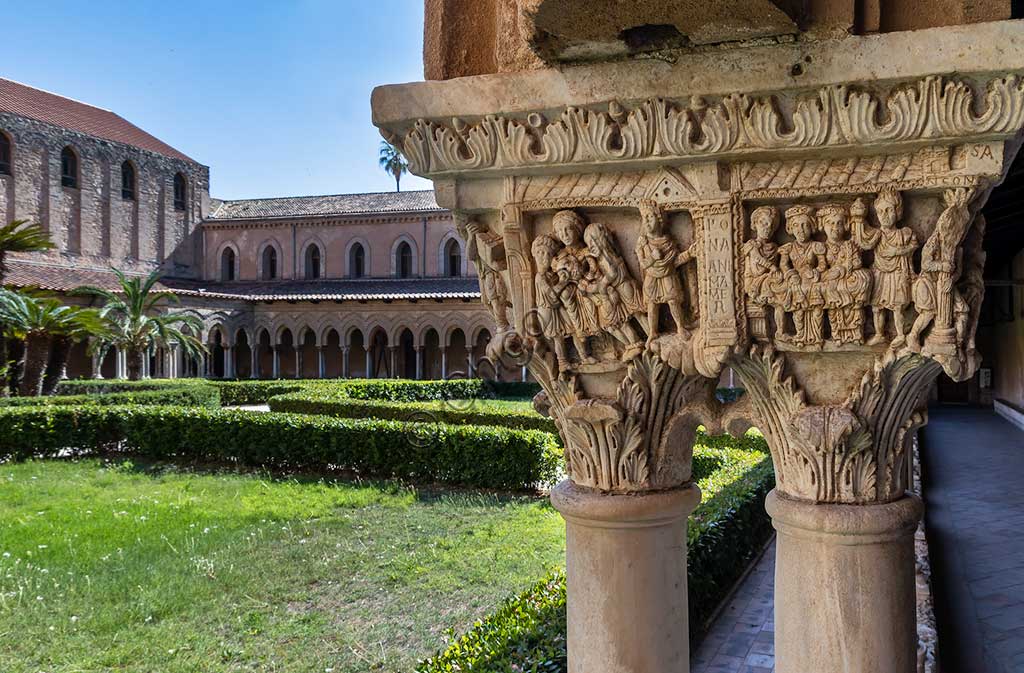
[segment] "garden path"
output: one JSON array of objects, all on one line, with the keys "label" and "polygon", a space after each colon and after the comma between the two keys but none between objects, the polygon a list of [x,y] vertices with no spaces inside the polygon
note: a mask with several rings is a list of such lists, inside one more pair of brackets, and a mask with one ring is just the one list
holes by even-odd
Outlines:
[{"label": "garden path", "polygon": [[774,669],[774,641],[773,598],[775,555],[775,543],[773,539],[749,574],[744,579],[721,612],[691,658],[691,673],[771,673]]}]

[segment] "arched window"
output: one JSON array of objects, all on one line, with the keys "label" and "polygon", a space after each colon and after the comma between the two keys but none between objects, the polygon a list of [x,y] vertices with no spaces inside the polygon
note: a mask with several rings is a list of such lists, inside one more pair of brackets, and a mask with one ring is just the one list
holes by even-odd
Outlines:
[{"label": "arched window", "polygon": [[223,250],[221,257],[221,271],[220,275],[222,281],[232,281],[236,280],[235,270],[236,260],[235,252],[232,247],[228,247]]},{"label": "arched window", "polygon": [[11,143],[9,138],[4,132],[0,131],[0,174],[12,175],[12,162]]},{"label": "arched window", "polygon": [[278,271],[277,266],[278,262],[277,255],[277,251],[275,247],[271,245],[267,245],[262,254],[262,280],[272,280],[278,278]]},{"label": "arched window", "polygon": [[136,178],[134,166],[128,161],[124,161],[121,166],[121,184],[122,198],[128,200],[134,200],[136,197]]},{"label": "arched window", "polygon": [[349,254],[349,275],[353,278],[363,278],[366,274],[366,253],[362,243],[354,243],[350,249]]},{"label": "arched window", "polygon": [[321,254],[319,246],[314,243],[312,243],[307,246],[305,254],[305,275],[306,279],[318,279],[322,276],[321,269]]},{"label": "arched window", "polygon": [[187,189],[185,177],[180,173],[176,173],[173,180],[173,205],[175,210],[186,210],[187,193]]},{"label": "arched window", "polygon": [[61,176],[62,186],[73,188],[78,188],[78,160],[76,155],[70,147],[66,147],[62,150],[61,157]]},{"label": "arched window", "polygon": [[412,270],[413,260],[412,249],[408,242],[404,241],[399,244],[396,250],[396,254],[395,266],[397,273],[397,277],[402,278],[410,278],[412,275]]},{"label": "arched window", "polygon": [[461,247],[456,239],[451,239],[445,244],[444,255],[444,274],[449,277],[456,277],[461,276],[462,270],[462,258]]}]

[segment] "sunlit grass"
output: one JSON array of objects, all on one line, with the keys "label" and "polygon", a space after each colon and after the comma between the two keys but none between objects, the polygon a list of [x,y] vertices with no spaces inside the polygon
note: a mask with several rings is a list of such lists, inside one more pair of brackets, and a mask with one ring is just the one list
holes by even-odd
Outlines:
[{"label": "sunlit grass", "polygon": [[564,561],[564,529],[557,513],[541,499],[460,492],[418,491],[402,485],[269,479],[254,475],[192,473],[168,467],[144,470],[132,465],[55,461],[0,465],[0,672],[156,671],[403,671],[437,647],[446,628],[460,631],[492,609],[500,599],[527,586]]}]

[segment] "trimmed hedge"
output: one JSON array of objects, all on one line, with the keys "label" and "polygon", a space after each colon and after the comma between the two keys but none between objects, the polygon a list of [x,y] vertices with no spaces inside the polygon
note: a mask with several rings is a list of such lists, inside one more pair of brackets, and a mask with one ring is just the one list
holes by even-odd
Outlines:
[{"label": "trimmed hedge", "polygon": [[520,398],[532,398],[541,391],[540,383],[532,382],[500,381],[487,381],[487,387],[495,397]]},{"label": "trimmed hedge", "polygon": [[340,381],[338,387],[344,394],[353,399],[366,400],[383,400],[395,402],[418,402],[436,400],[445,400],[494,397],[488,390],[487,382],[481,379],[419,380],[389,379],[356,379]]},{"label": "trimmed hedge", "polygon": [[154,458],[225,462],[254,466],[293,469],[342,468],[364,475],[502,489],[524,489],[556,479],[561,459],[560,449],[551,434],[534,430],[349,419],[231,410],[176,407],[38,406],[0,408],[0,459],[23,459],[112,450],[125,451]]},{"label": "trimmed hedge", "polygon": [[312,383],[307,381],[260,380],[241,380],[237,381],[210,381],[220,392],[222,406],[232,406],[266,404],[269,399],[276,395],[285,394],[300,391]]},{"label": "trimmed hedge", "polygon": [[57,395],[102,395],[125,392],[156,391],[189,387],[203,387],[208,388],[215,387],[213,383],[204,379],[148,379],[136,381],[121,379],[76,379],[62,381],[57,388]]},{"label": "trimmed hedge", "polygon": [[553,420],[531,412],[478,408],[470,404],[467,408],[442,402],[395,402],[354,399],[337,396],[335,391],[319,391],[314,388],[271,398],[269,404],[271,411],[322,415],[347,418],[376,418],[415,422],[436,422],[460,425],[494,425],[526,429],[535,429],[553,433],[557,431]]},{"label": "trimmed hedge", "polygon": [[[688,587],[691,637],[701,634],[713,612],[770,537],[772,530],[770,519],[764,510],[764,498],[774,485],[774,473],[766,450],[751,451],[697,447],[695,451],[694,472],[704,492],[704,499],[688,520]],[[557,570],[525,592],[504,602],[497,611],[480,621],[432,658],[421,661],[415,673],[452,673],[464,671],[519,671],[523,673],[564,673],[567,669],[565,575]],[[698,475],[718,463],[719,467],[703,477]]]},{"label": "trimmed hedge", "polygon": [[97,394],[76,394],[30,397],[0,398],[0,407],[66,406],[159,405],[194,406],[216,409],[221,406],[220,393],[216,387],[203,385],[172,386],[154,390],[138,388],[126,391]]}]

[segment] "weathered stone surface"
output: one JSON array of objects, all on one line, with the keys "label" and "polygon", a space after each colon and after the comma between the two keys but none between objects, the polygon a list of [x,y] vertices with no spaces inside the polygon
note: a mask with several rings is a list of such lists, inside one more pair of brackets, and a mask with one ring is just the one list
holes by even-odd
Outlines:
[{"label": "weathered stone surface", "polygon": [[[772,453],[778,485],[769,506],[779,531],[776,645],[779,671],[866,671],[910,673],[915,667],[913,531],[920,516],[920,502],[906,495],[910,439],[927,418],[926,393],[941,371],[958,381],[972,376],[980,361],[974,338],[983,291],[985,219],[978,212],[1019,148],[1024,118],[1024,23],[1005,22],[681,56],[674,62],[621,62],[377,89],[373,97],[375,122],[409,157],[413,171],[439,181],[439,199],[492,238],[490,265],[500,273],[508,300],[498,308],[510,325],[499,342],[526,357],[564,440],[570,488],[592,489],[594,510],[631,492],[641,499],[688,484],[695,426],[738,432],[753,424],[763,431]],[[594,563],[571,579],[593,612],[570,615],[570,660],[607,639],[615,652],[640,628],[658,631],[644,601],[623,601],[627,587],[602,585]],[[720,405],[711,394],[724,367],[733,367],[747,393],[739,403]],[[651,659],[621,671],[679,670],[677,655],[650,645]],[[604,544],[570,537],[570,547]],[[591,671],[620,670],[593,660]]]},{"label": "weathered stone surface", "polygon": [[424,42],[425,79],[431,80],[544,68],[545,64],[607,59],[655,58],[672,61],[689,52],[709,50],[721,55],[723,47],[781,41],[802,43],[882,32],[906,31],[1008,19],[1011,14],[1009,0],[941,0],[924,3],[914,0],[898,0],[894,2],[842,0],[762,0],[742,2],[670,2],[663,0],[581,2],[570,0],[427,0]]}]

